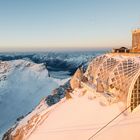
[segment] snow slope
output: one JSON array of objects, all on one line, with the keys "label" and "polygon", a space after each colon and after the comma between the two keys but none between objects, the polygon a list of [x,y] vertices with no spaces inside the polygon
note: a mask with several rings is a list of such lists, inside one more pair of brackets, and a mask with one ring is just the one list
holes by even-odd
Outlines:
[{"label": "snow slope", "polygon": [[37,106],[40,101],[43,98],[50,94],[51,94],[52,90],[58,87],[59,87],[60,81],[59,82],[50,77],[48,77],[48,72],[43,64],[37,64],[27,60],[15,60],[11,61],[4,61],[0,62],[0,91],[0,134],[1,134],[14,124],[17,118],[25,115],[29,112],[33,110],[35,106]]},{"label": "snow slope", "polygon": [[[28,139],[29,140],[39,140],[37,139],[46,140],[70,140],[74,139],[81,140],[87,140],[95,133],[106,124],[115,117],[124,109],[124,105],[120,102],[109,106],[103,106],[100,102],[100,97],[96,99],[92,99],[87,96],[80,96],[82,97],[73,96],[73,98],[68,100],[59,105],[56,109],[52,111],[44,122],[38,126],[36,130],[32,133]],[[93,139],[98,140],[119,140],[117,139],[124,140],[138,140],[140,139],[140,135],[139,131],[140,127],[140,109],[136,112],[131,114],[127,114],[127,112],[123,114],[122,115],[93,138]],[[81,91],[76,91],[79,92]],[[77,95],[79,94],[78,92]]]},{"label": "snow slope", "polygon": [[[19,138],[25,140],[39,140],[37,139],[46,140],[70,140],[74,139],[81,140],[87,140],[100,129],[121,112],[125,109],[125,105],[121,102],[115,103],[111,105],[107,105],[103,104],[103,100],[102,95],[95,97],[93,93],[82,88],[83,89],[76,89],[70,94],[71,98],[64,98],[59,102],[51,107],[47,107],[43,100],[35,110],[21,121],[19,123],[15,130],[11,133],[15,139]],[[130,140],[134,139],[135,140],[139,140],[140,136],[138,132],[140,128],[140,108],[136,108],[138,109],[132,113],[125,112],[114,121],[110,124],[93,138],[91,139],[100,140],[126,140],[124,139]]]}]

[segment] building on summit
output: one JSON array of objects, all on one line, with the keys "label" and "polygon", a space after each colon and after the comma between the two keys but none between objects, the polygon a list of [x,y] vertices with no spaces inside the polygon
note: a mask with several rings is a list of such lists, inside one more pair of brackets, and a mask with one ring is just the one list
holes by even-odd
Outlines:
[{"label": "building on summit", "polygon": [[108,95],[107,98],[109,97],[109,101],[110,103],[117,102],[121,101],[125,103],[126,107],[129,107],[131,113],[139,104],[140,106],[140,53],[139,55],[140,49],[140,30],[137,30],[132,33],[132,49],[129,49],[125,47],[122,47],[118,49],[114,49],[112,53],[105,54],[97,57],[91,61],[85,73],[80,69],[78,69],[72,78],[70,82],[72,89],[82,87],[82,85],[86,85],[86,87],[94,88],[98,94],[100,94],[104,95],[104,94]]},{"label": "building on summit", "polygon": [[134,30],[132,33],[132,52],[140,52],[140,29],[136,29],[138,30]]},{"label": "building on summit", "polygon": [[132,48],[131,49],[125,48],[127,47],[116,48],[111,51],[114,53],[131,53],[129,52],[134,53],[140,53],[140,29],[136,29],[138,30],[134,30],[132,33]]},{"label": "building on summit", "polygon": [[107,93],[113,97],[115,97],[116,101],[121,101],[125,102],[127,107],[131,106],[130,107],[130,111],[133,111],[140,103],[140,53],[140,29],[139,29],[132,32],[132,49],[129,49],[125,47],[122,47],[118,49],[113,49],[112,53],[110,53],[103,55],[99,56],[92,61],[89,66],[87,70],[87,75],[88,79],[92,79],[92,84],[95,85],[97,93],[98,92]]},{"label": "building on summit", "polygon": [[131,51],[129,49],[125,47],[120,47],[122,48],[113,49],[113,52],[116,53],[129,53]]}]

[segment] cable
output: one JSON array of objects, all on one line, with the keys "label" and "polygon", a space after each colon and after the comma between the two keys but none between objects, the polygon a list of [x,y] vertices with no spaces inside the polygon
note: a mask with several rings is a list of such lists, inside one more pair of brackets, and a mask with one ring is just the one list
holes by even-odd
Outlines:
[{"label": "cable", "polygon": [[91,136],[88,140],[91,140],[93,138],[100,132],[105,128],[116,119],[127,110],[131,107],[131,105],[126,108],[114,118],[105,125]]}]

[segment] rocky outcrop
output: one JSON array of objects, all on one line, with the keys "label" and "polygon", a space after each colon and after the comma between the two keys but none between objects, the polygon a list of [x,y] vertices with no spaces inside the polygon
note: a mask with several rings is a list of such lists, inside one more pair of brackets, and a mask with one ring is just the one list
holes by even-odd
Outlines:
[{"label": "rocky outcrop", "polygon": [[83,70],[79,68],[78,68],[74,75],[71,79],[70,81],[70,85],[72,89],[79,88],[80,88],[81,84],[81,81],[83,77]]},{"label": "rocky outcrop", "polygon": [[68,81],[63,85],[62,85],[56,89],[55,89],[51,95],[47,96],[46,101],[47,105],[50,106],[54,105],[55,104],[61,100],[61,99],[65,97],[67,90],[67,89],[71,89],[70,85],[70,81]]}]

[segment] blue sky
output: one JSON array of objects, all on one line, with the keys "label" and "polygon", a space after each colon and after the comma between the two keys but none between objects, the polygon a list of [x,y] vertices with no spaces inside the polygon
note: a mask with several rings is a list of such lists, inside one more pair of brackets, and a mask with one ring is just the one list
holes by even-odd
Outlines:
[{"label": "blue sky", "polygon": [[127,46],[131,46],[131,31],[136,28],[140,27],[140,12],[139,8],[140,4],[140,0],[0,0],[0,49],[7,49],[11,50],[15,48],[21,49],[25,49],[34,48],[34,49],[41,48],[64,48],[68,47],[77,48],[95,48],[110,47]]}]

